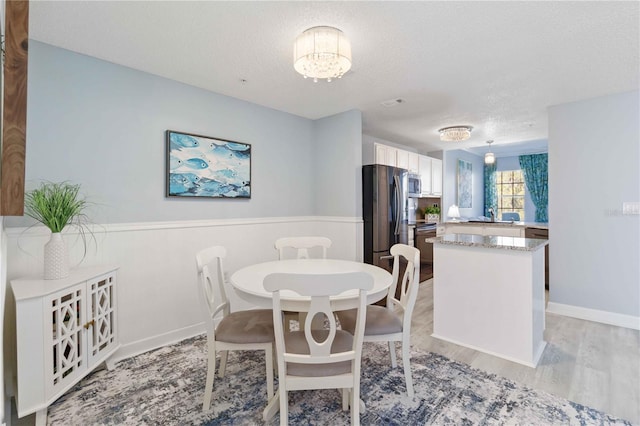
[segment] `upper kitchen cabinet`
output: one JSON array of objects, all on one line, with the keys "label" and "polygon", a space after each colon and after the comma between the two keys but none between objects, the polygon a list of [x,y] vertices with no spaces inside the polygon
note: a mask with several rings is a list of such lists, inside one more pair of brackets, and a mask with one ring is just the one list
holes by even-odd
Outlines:
[{"label": "upper kitchen cabinet", "polygon": [[398,149],[396,151],[396,167],[408,170],[409,168],[409,153],[410,152]]},{"label": "upper kitchen cabinet", "polygon": [[431,159],[432,183],[432,190],[431,194],[437,196],[442,196],[443,180],[442,174],[443,170],[442,160],[434,158]]},{"label": "upper kitchen cabinet", "polygon": [[442,160],[421,155],[419,158],[419,173],[421,176],[421,184],[422,196],[438,197],[442,195],[442,186],[443,182],[442,175]]},{"label": "upper kitchen cabinet", "polygon": [[419,161],[420,155],[416,153],[409,152],[408,155],[408,170],[412,173],[420,174],[419,164]]},{"label": "upper kitchen cabinet", "polygon": [[397,149],[392,147],[377,143],[374,144],[375,150],[375,164],[380,164],[395,167],[397,167]]},{"label": "upper kitchen cabinet", "polygon": [[374,143],[375,151],[375,164],[381,164],[408,170],[412,173],[420,174],[419,163],[419,154],[378,143]]}]

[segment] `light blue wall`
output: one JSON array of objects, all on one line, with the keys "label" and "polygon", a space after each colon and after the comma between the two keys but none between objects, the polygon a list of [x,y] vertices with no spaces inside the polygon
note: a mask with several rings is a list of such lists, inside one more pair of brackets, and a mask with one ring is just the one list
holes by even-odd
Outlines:
[{"label": "light blue wall", "polygon": [[[66,180],[82,184],[82,189],[97,205],[90,214],[95,223],[112,223],[202,219],[316,215],[316,206],[324,212],[346,216],[354,215],[353,169],[361,167],[361,160],[355,150],[361,149],[361,119],[358,112],[349,112],[315,123],[310,120],[246,102],[30,40],[28,87],[28,112],[26,170],[27,190],[41,180],[61,181]],[[167,129],[187,132],[252,144],[252,199],[246,200],[165,198],[165,133]],[[349,181],[350,186],[334,185],[327,192],[320,182],[330,171],[323,171],[314,176],[316,163],[330,168],[340,147],[347,153],[331,175],[334,181]],[[18,218],[7,218],[6,226],[17,226],[26,222]],[[326,145],[314,150],[316,140]],[[316,184],[320,185],[318,194],[313,190]]]},{"label": "light blue wall", "polygon": [[483,176],[484,158],[463,150],[451,150],[443,152],[443,193],[442,202],[444,219],[447,220],[446,214],[449,207],[454,204],[458,205],[457,198],[457,165],[458,159],[464,160],[472,163],[472,208],[460,209],[460,213],[462,217],[474,217],[483,215],[484,207],[484,191]]},{"label": "light blue wall", "polygon": [[640,215],[622,215],[623,202],[640,202],[640,91],[631,92],[551,107],[549,111],[549,156],[550,282],[550,302],[565,304],[638,317],[640,313]]},{"label": "light blue wall", "polygon": [[314,151],[315,180],[314,184],[315,200],[315,211],[317,215],[334,216],[362,217],[362,116],[360,111],[354,110],[314,121]]}]

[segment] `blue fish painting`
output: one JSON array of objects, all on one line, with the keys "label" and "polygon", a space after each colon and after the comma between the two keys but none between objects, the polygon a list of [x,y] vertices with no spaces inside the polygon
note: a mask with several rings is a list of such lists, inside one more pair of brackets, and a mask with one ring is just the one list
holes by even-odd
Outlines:
[{"label": "blue fish painting", "polygon": [[169,178],[170,188],[170,194],[183,194],[192,191],[197,188],[197,184],[193,182],[183,174],[175,173],[171,173]]},{"label": "blue fish painting", "polygon": [[188,159],[183,162],[185,166],[189,168],[198,170],[200,169],[204,169],[209,167],[209,164],[204,160],[200,158],[192,158]]},{"label": "blue fish painting", "polygon": [[170,140],[171,148],[174,149],[180,150],[183,148],[196,148],[200,146],[199,141],[195,138],[189,135],[182,134],[176,133],[170,133]]},{"label": "blue fish painting", "polygon": [[235,151],[246,151],[250,149],[250,145],[237,143],[229,142],[228,142],[224,145],[229,149]]},{"label": "blue fish painting", "polygon": [[172,131],[167,131],[168,166],[167,175],[167,196],[209,197],[220,198],[251,198],[251,145],[243,143]]},{"label": "blue fish painting", "polygon": [[183,166],[183,161],[173,156],[170,156],[170,170],[174,170],[182,166]]}]

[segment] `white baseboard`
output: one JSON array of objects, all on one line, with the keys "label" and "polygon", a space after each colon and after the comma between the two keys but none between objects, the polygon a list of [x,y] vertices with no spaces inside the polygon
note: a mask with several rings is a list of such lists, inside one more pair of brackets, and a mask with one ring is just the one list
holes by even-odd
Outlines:
[{"label": "white baseboard", "polygon": [[548,302],[546,312],[549,313],[567,316],[611,325],[633,329],[640,330],[640,317],[598,310],[576,306],[563,304],[552,302]]},{"label": "white baseboard", "polygon": [[176,330],[170,332],[123,345],[119,348],[109,360],[110,363],[116,363],[121,360],[135,356],[145,352],[166,346],[197,335],[205,333],[205,326],[203,322],[195,325]]}]

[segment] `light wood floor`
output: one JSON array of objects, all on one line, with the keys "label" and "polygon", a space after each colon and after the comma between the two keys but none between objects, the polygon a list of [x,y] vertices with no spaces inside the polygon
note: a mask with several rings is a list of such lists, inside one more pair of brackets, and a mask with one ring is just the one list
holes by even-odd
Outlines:
[{"label": "light wood floor", "polygon": [[[538,367],[534,369],[431,337],[433,329],[433,292],[432,279],[421,284],[412,322],[412,347],[434,352],[487,372],[497,374],[533,388],[541,390],[605,412],[640,425],[640,335],[639,331],[547,313],[545,336],[547,346]],[[12,425],[31,426],[35,424],[35,415],[19,419],[15,418],[15,405]]]},{"label": "light wood floor", "polygon": [[421,284],[412,320],[412,348],[434,352],[487,372],[497,374],[532,388],[541,390],[616,416],[640,425],[640,331],[624,328],[547,313],[544,337],[547,343],[542,359],[536,369],[430,337],[433,330],[433,279]]}]

